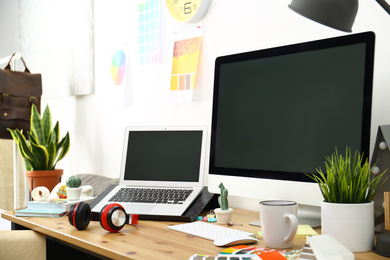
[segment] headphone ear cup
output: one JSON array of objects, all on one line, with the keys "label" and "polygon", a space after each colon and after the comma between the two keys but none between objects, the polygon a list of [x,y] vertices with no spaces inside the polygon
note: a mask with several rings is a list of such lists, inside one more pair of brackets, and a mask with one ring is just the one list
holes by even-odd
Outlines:
[{"label": "headphone ear cup", "polygon": [[117,232],[121,230],[124,226],[126,223],[126,213],[124,208],[119,204],[113,203],[114,204],[109,204],[103,207],[100,213],[100,223],[102,227],[106,230],[110,232]]},{"label": "headphone ear cup", "polygon": [[74,221],[74,211],[76,204],[75,205],[71,205],[70,209],[68,213],[68,220],[71,225],[74,226],[73,219]]},{"label": "headphone ear cup", "polygon": [[73,206],[74,205],[72,205],[69,211],[68,216],[69,223],[79,230],[85,230],[88,226],[92,216],[91,209],[89,204],[84,202],[80,202]]}]

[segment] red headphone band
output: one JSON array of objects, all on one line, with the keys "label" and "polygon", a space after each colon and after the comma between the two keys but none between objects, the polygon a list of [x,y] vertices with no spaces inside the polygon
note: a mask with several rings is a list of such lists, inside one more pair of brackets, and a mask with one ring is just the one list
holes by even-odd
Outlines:
[{"label": "red headphone band", "polygon": [[82,202],[78,202],[74,207],[72,213],[72,219],[73,225],[77,230],[78,228],[76,225],[76,220],[75,222],[76,216],[76,212],[78,205]]},{"label": "red headphone band", "polygon": [[70,207],[70,209],[68,218],[71,225],[73,225],[76,229],[81,230],[83,230],[87,228],[91,219],[92,219],[92,213],[89,204],[84,202],[80,202]]},{"label": "red headphone band", "polygon": [[107,212],[106,208],[111,205],[110,204],[106,205],[101,209],[100,218],[99,216],[101,226],[105,229],[108,229],[106,228],[107,226],[107,220],[108,210]]}]

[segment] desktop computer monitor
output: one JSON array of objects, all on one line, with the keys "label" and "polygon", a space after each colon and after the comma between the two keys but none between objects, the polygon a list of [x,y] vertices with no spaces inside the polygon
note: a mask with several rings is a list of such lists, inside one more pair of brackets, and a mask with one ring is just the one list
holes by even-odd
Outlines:
[{"label": "desktop computer monitor", "polygon": [[[337,151],[344,154],[347,146],[353,151],[359,151],[369,158],[370,144],[372,90],[375,36],[372,31],[344,36],[225,56],[217,58],[215,64],[214,91],[213,98],[208,185],[210,192],[219,193],[218,185],[221,181],[229,191],[229,195],[254,198],[261,200],[272,199],[295,200],[303,208],[318,210],[323,198],[318,186],[307,174],[317,174],[316,168],[324,168],[325,157]],[[321,217],[317,212],[314,217]]]}]

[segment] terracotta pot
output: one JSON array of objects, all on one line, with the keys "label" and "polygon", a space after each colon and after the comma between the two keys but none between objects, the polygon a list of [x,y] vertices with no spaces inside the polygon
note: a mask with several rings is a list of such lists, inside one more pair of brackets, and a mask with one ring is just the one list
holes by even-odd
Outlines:
[{"label": "terracotta pot", "polygon": [[30,171],[26,171],[27,180],[29,185],[30,192],[35,188],[39,186],[43,186],[49,189],[50,193],[56,185],[61,182],[61,178],[63,174],[63,169],[56,169],[54,170],[48,170]]}]

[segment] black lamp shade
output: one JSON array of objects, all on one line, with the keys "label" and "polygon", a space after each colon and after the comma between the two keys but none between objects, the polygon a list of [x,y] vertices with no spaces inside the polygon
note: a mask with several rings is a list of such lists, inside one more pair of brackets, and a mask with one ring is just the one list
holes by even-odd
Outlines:
[{"label": "black lamp shade", "polygon": [[358,10],[358,0],[292,0],[291,5],[290,3],[289,8],[301,15],[312,20],[327,26],[343,31],[347,32],[351,32],[352,26],[355,20],[356,15]]}]

